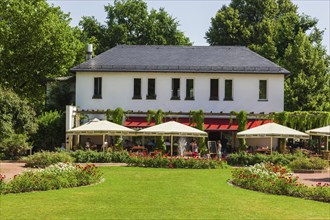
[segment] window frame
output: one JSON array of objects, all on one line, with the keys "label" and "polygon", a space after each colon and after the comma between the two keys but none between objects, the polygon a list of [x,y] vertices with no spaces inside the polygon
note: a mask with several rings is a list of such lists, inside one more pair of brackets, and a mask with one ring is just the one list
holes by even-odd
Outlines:
[{"label": "window frame", "polygon": [[91,98],[96,99],[102,99],[102,77],[94,77],[94,88],[93,97]]},{"label": "window frame", "polygon": [[[156,99],[156,79],[154,78],[148,78],[147,81],[147,86],[148,84],[146,99],[152,100]],[[151,87],[151,83],[153,80],[153,89]],[[152,92],[154,93],[152,95],[150,92],[150,90],[153,90]]]},{"label": "window frame", "polygon": [[[219,80],[218,78],[214,79],[215,78],[211,79],[210,80],[210,95],[209,100],[212,101],[219,101]],[[212,84],[213,86],[212,81],[214,82],[215,81],[217,82],[216,85],[217,88],[215,89],[216,88],[212,89],[213,87],[212,88]],[[216,96],[213,96],[214,94],[213,90],[216,90]]]},{"label": "window frame", "polygon": [[[134,78],[133,81],[133,95],[132,99],[142,99],[142,88],[141,90],[142,84],[142,79],[140,78]],[[138,85],[137,81],[138,83],[139,81],[139,87]],[[138,93],[140,94],[137,94]]]},{"label": "window frame", "polygon": [[[186,95],[185,100],[193,100],[195,99],[194,94],[194,79],[190,78],[188,79],[186,79]],[[188,86],[191,86],[191,88],[188,88]],[[189,81],[190,83],[187,82]],[[192,90],[192,94],[191,92]]]},{"label": "window frame", "polygon": [[[268,101],[268,80],[262,79],[263,80],[259,80],[259,94],[258,101]],[[262,86],[265,86],[263,89]],[[264,83],[266,84],[261,84]],[[264,97],[261,96],[263,95]]]},{"label": "window frame", "polygon": [[[233,80],[231,79],[225,79],[224,86],[224,101],[233,101]],[[231,85],[230,96],[231,97],[226,96],[228,95],[227,90],[228,92],[227,87],[227,82],[231,82],[230,87]]]},{"label": "window frame", "polygon": [[[171,100],[180,100],[180,82],[181,84],[180,80],[181,82],[180,78],[172,78],[171,81],[172,85],[170,86],[172,86],[171,95]],[[175,82],[175,80],[178,80],[178,88],[176,90],[177,96],[174,96]]]}]

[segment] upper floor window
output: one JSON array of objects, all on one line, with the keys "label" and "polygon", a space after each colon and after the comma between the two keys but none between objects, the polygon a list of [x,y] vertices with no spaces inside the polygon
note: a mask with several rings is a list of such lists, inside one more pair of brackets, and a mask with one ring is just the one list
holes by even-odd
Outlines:
[{"label": "upper floor window", "polygon": [[142,99],[141,92],[141,78],[134,78],[134,90],[133,99]]},{"label": "upper floor window", "polygon": [[180,78],[172,78],[172,95],[171,99],[174,100],[179,100],[180,98]]},{"label": "upper floor window", "polygon": [[233,99],[233,91],[232,80],[225,80],[225,93],[224,100],[227,100],[232,101]]},{"label": "upper floor window", "polygon": [[148,92],[146,98],[149,99],[156,99],[155,86],[155,79],[149,78],[148,81]]},{"label": "upper floor window", "polygon": [[192,79],[187,79],[186,82],[186,96],[185,100],[194,100],[194,80]]},{"label": "upper floor window", "polygon": [[259,80],[259,100],[267,100],[267,80]]},{"label": "upper floor window", "polygon": [[219,80],[217,79],[210,79],[210,100],[219,100]]},{"label": "upper floor window", "polygon": [[102,77],[95,77],[94,80],[94,90],[93,99],[101,99],[102,97]]}]

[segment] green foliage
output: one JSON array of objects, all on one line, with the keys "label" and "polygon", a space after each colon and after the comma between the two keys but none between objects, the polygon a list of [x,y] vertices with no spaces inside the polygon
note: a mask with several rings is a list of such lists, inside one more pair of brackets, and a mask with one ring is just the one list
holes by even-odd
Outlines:
[{"label": "green foliage", "polygon": [[119,44],[136,45],[191,45],[189,38],[185,37],[183,33],[178,30],[179,23],[173,18],[162,8],[157,11],[153,9],[149,11],[145,2],[141,0],[115,0],[113,4],[105,6],[105,10],[107,14],[107,18],[106,25],[102,25],[93,17],[83,17],[79,24],[82,27],[83,31],[87,37],[96,39],[96,55]]},{"label": "green foliage", "polygon": [[206,33],[206,39],[210,45],[240,45],[249,47],[252,50],[289,70],[292,74],[285,80],[285,110],[289,111],[300,110],[308,110],[329,111],[330,107],[330,90],[329,57],[326,53],[325,49],[321,44],[323,31],[318,30],[317,26],[317,20],[305,15],[299,15],[296,6],[289,0],[257,0],[253,1],[249,0],[232,0],[229,6],[223,6],[211,20],[211,26]]},{"label": "green foliage", "polygon": [[74,105],[75,101],[75,77],[71,77],[71,78],[64,80],[58,80],[54,82],[50,83],[48,83],[50,91],[48,93],[46,103],[46,111],[56,110],[65,112],[64,111],[66,110],[66,105]]},{"label": "green foliage", "polygon": [[320,158],[314,157],[310,157],[312,158],[298,158],[290,162],[290,163],[288,166],[293,170],[319,170],[326,169],[329,165],[328,161],[324,160]]},{"label": "green foliage", "polygon": [[292,161],[298,158],[302,158],[306,156],[300,152],[298,152],[294,154],[282,154],[275,152],[270,155],[260,154],[250,154],[243,152],[239,152],[241,153],[231,153],[227,159],[228,164],[231,165],[242,166],[253,165],[259,163],[266,162],[270,162],[276,165],[287,165]]},{"label": "green foliage", "polygon": [[305,131],[311,129],[328,125],[330,122],[330,112],[326,111],[295,111],[291,112],[281,112],[273,113],[269,114],[268,118],[275,121],[275,122],[301,131]]},{"label": "green foliage", "polygon": [[[191,122],[193,126],[202,131],[204,131],[204,114],[203,110],[198,110],[194,111],[190,111]],[[202,155],[208,152],[206,143],[204,137],[200,137],[202,138],[197,138],[197,146],[198,144],[199,151],[201,154]]]},{"label": "green foliage", "polygon": [[20,98],[17,94],[10,90],[6,90],[0,86],[0,143],[4,138],[8,138],[14,134],[24,134],[28,135],[34,133],[37,129],[37,125],[35,117],[36,113],[30,106],[26,100]]},{"label": "green foliage", "polygon": [[106,112],[106,117],[108,121],[112,120],[114,124],[115,123],[119,125],[123,125],[123,120],[125,116],[126,113],[125,112],[122,108],[119,107],[114,110],[108,109]]},{"label": "green foliage", "polygon": [[129,155],[127,151],[116,151],[111,153],[109,152],[98,152],[90,150],[85,151],[79,150],[70,153],[76,163],[112,163],[110,162],[119,163],[126,163],[129,157]]},{"label": "green foliage", "polygon": [[[247,122],[247,115],[248,115],[246,111],[241,110],[241,111],[237,113],[238,112],[232,111],[230,113],[230,123],[232,123],[232,115],[235,115],[238,125],[238,132],[246,130]],[[245,151],[247,148],[246,140],[244,138],[240,138],[239,140],[240,146],[240,151]]]},{"label": "green foliage", "polygon": [[[150,124],[153,117],[156,125],[163,123],[163,120],[165,116],[165,114],[162,109],[158,109],[157,111],[153,110],[148,110],[147,115],[147,122]],[[163,137],[164,136],[157,136],[156,139],[156,147],[155,149],[161,150],[165,151],[166,149],[165,141]]]},{"label": "green foliage", "polygon": [[174,158],[167,157],[163,157],[159,155],[152,157],[145,157],[136,155],[132,155],[127,162],[129,166],[147,167],[160,168],[179,168],[202,169],[208,169],[225,168],[227,167],[225,162],[218,160],[211,160],[200,158],[192,158],[172,157]]},{"label": "green foliage", "polygon": [[308,187],[298,182],[298,178],[287,172],[286,168],[268,163],[260,163],[262,164],[257,164],[248,168],[241,168],[235,169],[232,173],[232,180],[234,184],[244,188],[273,194],[284,195],[299,197],[320,201],[326,202],[330,202],[330,189],[326,183],[323,187],[319,184],[315,187]]},{"label": "green foliage", "polygon": [[51,111],[49,112],[45,112],[41,115],[39,116],[37,121],[38,123],[38,130],[35,134],[31,136],[31,140],[32,140],[34,146],[33,150],[35,151],[44,150],[49,150],[53,151],[56,147],[60,147],[63,142],[64,144],[65,140],[65,113],[64,113],[57,111]]},{"label": "green foliage", "polygon": [[64,188],[68,188],[92,184],[100,181],[102,177],[102,173],[93,165],[88,164],[84,166],[61,163],[57,163],[48,167],[44,169],[30,170],[24,171],[22,174],[15,176],[15,178],[8,183],[2,184],[1,190],[0,194],[14,193],[51,190]]},{"label": "green foliage", "polygon": [[43,168],[56,164],[60,162],[65,163],[72,163],[74,160],[74,158],[70,156],[67,152],[54,152],[42,151],[26,157],[23,157],[22,160],[27,164],[24,166],[28,167],[39,168]]},{"label": "green foliage", "polygon": [[27,151],[31,149],[32,147],[27,141],[28,137],[24,134],[12,134],[12,135],[3,139],[0,143],[0,155],[1,155],[0,159],[17,159],[21,156],[27,154]]},{"label": "green foliage", "polygon": [[286,110],[307,110],[330,111],[330,68],[329,64],[330,58],[325,52],[314,46],[309,37],[301,31],[294,37],[294,42],[290,43],[286,49],[283,58],[280,63],[282,65],[289,70],[290,70],[291,74],[285,81],[285,106]]},{"label": "green foliage", "polygon": [[0,58],[1,56],[0,65],[1,78],[0,85],[11,88],[20,96],[27,99],[39,110],[44,108],[46,79],[67,75],[68,69],[76,63],[80,63],[83,57],[78,57],[85,48],[83,44],[76,37],[76,32],[69,24],[70,20],[69,15],[62,12],[59,7],[54,7],[49,5],[46,0],[2,0],[0,3],[0,12],[1,16],[0,25]]}]

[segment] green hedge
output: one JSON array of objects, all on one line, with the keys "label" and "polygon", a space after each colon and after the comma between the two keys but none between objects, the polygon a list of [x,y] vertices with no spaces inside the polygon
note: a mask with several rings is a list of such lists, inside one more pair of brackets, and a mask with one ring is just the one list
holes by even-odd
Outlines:
[{"label": "green hedge", "polygon": [[204,169],[208,169],[223,168],[227,167],[227,166],[226,162],[215,160],[210,159],[210,160],[202,158],[197,158],[169,157],[165,157],[159,156],[151,157],[137,156],[134,155],[130,156],[129,161],[127,162],[129,166],[143,167],[164,168],[181,168]]},{"label": "green hedge", "polygon": [[23,157],[22,160],[27,164],[24,166],[29,167],[36,167],[43,168],[60,162],[65,163],[70,163],[74,162],[74,158],[69,155],[68,153],[64,152],[56,152],[42,151],[26,157]]},{"label": "green hedge", "polygon": [[274,164],[281,165],[287,165],[292,161],[298,158],[302,158],[306,157],[302,152],[298,152],[294,154],[281,154],[277,152],[272,153],[271,155],[259,154],[251,154],[244,152],[240,152],[242,153],[236,153],[230,154],[227,158],[227,162],[229,165],[242,166],[254,165],[255,164],[265,162],[270,162]]},{"label": "green hedge", "polygon": [[289,163],[288,167],[289,166],[292,170],[322,170],[328,168],[329,164],[328,161],[322,159],[317,157],[313,157],[309,158],[298,158]]}]

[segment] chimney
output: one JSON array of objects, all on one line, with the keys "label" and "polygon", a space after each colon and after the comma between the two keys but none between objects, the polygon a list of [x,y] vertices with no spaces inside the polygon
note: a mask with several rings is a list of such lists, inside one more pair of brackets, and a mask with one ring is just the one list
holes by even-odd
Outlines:
[{"label": "chimney", "polygon": [[87,46],[86,59],[87,60],[93,59],[92,58],[93,47],[92,44],[88,44]]}]

